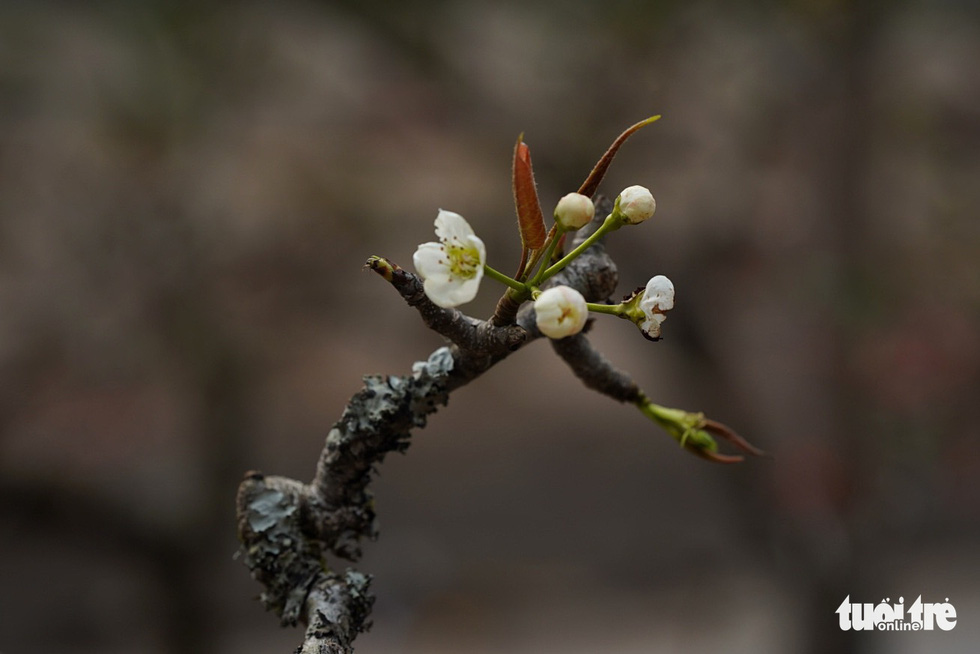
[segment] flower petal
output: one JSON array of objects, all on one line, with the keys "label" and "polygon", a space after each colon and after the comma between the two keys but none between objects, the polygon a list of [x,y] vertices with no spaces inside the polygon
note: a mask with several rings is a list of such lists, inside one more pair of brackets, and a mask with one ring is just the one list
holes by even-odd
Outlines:
[{"label": "flower petal", "polygon": [[482,268],[475,278],[463,280],[458,277],[453,277],[446,275],[433,276],[426,279],[424,285],[425,293],[434,304],[443,308],[451,308],[468,302],[474,299],[478,291],[482,272]]},{"label": "flower petal", "polygon": [[659,333],[660,327],[667,317],[663,314],[652,313],[650,317],[643,321],[640,327],[645,332],[649,332],[655,329],[657,333]]},{"label": "flower petal", "polygon": [[672,309],[674,305],[674,287],[670,279],[663,275],[657,275],[649,280],[644,291],[644,295],[640,302],[640,308],[649,318],[654,310],[665,311]]},{"label": "flower petal", "polygon": [[454,242],[458,245],[465,243],[468,237],[474,235],[475,233],[469,224],[460,214],[450,211],[440,209],[435,222],[435,231],[436,235],[443,243]]},{"label": "flower petal", "polygon": [[413,256],[413,263],[415,268],[423,279],[427,279],[431,277],[443,276],[448,277],[449,272],[447,264],[447,254],[444,246],[439,243],[430,242],[419,245]]}]

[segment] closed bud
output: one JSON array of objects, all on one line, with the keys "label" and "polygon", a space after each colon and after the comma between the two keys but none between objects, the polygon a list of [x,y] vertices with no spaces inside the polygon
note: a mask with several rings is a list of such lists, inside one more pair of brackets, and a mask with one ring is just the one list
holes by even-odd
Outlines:
[{"label": "closed bud", "polygon": [[656,210],[656,202],[650,191],[643,186],[635,185],[623,190],[616,201],[615,209],[621,216],[624,223],[631,224],[639,224],[650,218]]},{"label": "closed bud", "polygon": [[557,223],[566,231],[575,231],[592,221],[595,211],[594,205],[590,197],[577,193],[569,193],[560,199],[555,209],[554,216]]},{"label": "closed bud", "polygon": [[567,286],[556,286],[543,291],[534,302],[537,328],[545,335],[553,339],[559,339],[581,332],[588,318],[588,309],[585,299],[578,291]]}]

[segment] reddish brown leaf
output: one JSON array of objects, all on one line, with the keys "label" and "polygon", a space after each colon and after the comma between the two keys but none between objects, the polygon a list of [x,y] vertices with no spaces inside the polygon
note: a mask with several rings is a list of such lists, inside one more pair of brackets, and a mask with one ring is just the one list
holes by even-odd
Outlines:
[{"label": "reddish brown leaf", "polygon": [[689,448],[691,452],[705,459],[719,463],[728,464],[733,464],[742,462],[745,458],[740,455],[729,455],[698,448]]},{"label": "reddish brown leaf", "polygon": [[546,237],[545,224],[536,189],[528,146],[524,143],[522,134],[518,139],[514,152],[513,175],[513,186],[516,209],[518,217],[521,237],[524,248],[534,250],[541,248],[544,244]]},{"label": "reddish brown leaf", "polygon": [[704,430],[721,438],[729,442],[742,452],[756,456],[768,456],[765,452],[755,447],[739,435],[726,425],[710,419],[705,419],[703,426]]},{"label": "reddish brown leaf", "polygon": [[641,128],[659,119],[661,115],[656,115],[639,122],[633,125],[623,132],[612,144],[600,159],[578,191],[578,193],[591,197],[593,196],[602,180],[608,168],[612,162],[618,150],[632,134]]}]

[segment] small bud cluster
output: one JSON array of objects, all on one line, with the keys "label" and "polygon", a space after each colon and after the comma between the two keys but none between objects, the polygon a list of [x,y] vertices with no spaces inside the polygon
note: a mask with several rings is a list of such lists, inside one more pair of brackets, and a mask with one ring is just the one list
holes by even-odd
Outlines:
[{"label": "small bud cluster", "polygon": [[[583,332],[591,313],[610,314],[633,322],[648,340],[660,341],[666,314],[675,307],[675,287],[668,277],[657,274],[620,304],[588,303],[580,291],[564,284],[546,283],[608,234],[626,226],[640,225],[656,213],[656,200],[649,189],[640,185],[627,186],[615,199],[612,210],[601,222],[595,221],[596,205],[592,198],[614,156],[628,135],[660,118],[656,115],[630,127],[612,144],[577,191],[561,196],[553,211],[554,222],[549,231],[542,212],[531,165],[530,150],[521,135],[514,150],[513,187],[522,249],[518,271],[511,277],[488,266],[485,245],[461,215],[440,209],[435,221],[436,241],[420,244],[413,258],[427,298],[438,307],[449,309],[474,300],[483,277],[489,277],[508,286],[490,323],[494,325],[514,325],[520,304],[532,300],[537,331],[545,337],[561,340]],[[707,419],[703,415],[660,407],[641,397],[636,403],[640,410],[671,433],[683,447],[712,460],[730,463],[741,458],[718,453],[714,436],[722,437],[746,454],[762,454],[725,426]],[[565,236],[594,222],[598,223],[587,236],[576,238],[572,251],[564,253]]]},{"label": "small bud cluster", "polygon": [[[561,286],[541,291],[543,283],[561,270],[602,236],[627,225],[638,225],[650,219],[656,211],[656,201],[648,188],[638,185],[627,186],[616,198],[612,211],[595,231],[569,254],[561,256],[562,235],[583,228],[595,219],[595,205],[591,196],[618,145],[611,147],[578,192],[567,193],[557,202],[553,214],[555,223],[547,237],[540,212],[527,144],[520,137],[515,152],[515,198],[524,249],[521,267],[514,279],[496,271],[486,264],[486,250],[483,242],[460,214],[440,210],[435,222],[437,241],[421,244],[413,256],[415,267],[424,281],[424,292],[434,304],[444,308],[456,307],[474,299],[484,275],[509,285],[508,293],[515,305],[534,297],[538,329],[549,338],[563,338],[579,332],[585,325],[589,311],[608,313],[629,319],[639,327],[644,336],[652,340],[659,340],[666,312],[674,307],[674,286],[666,276],[658,275],[649,280],[645,288],[620,305],[589,305],[577,290]],[[653,117],[634,126],[624,136],[658,118]]]}]

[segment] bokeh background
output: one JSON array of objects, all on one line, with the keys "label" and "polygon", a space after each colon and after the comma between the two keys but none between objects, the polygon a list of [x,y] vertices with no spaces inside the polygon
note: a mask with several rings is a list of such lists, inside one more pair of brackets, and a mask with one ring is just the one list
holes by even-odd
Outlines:
[{"label": "bokeh background", "polygon": [[[511,271],[519,258],[508,164],[518,132],[531,144],[544,210],[577,185],[619,130],[655,112],[665,117],[629,141],[605,181],[608,195],[636,182],[652,188],[660,207],[653,221],[610,240],[625,293],[661,272],[679,289],[662,343],[647,343],[627,322],[598,320],[593,340],[662,404],[706,411],[775,455],[728,468],[691,457],[635,410],[584,389],[544,343],[533,344],[451,398],[403,456],[389,457],[375,486],[383,533],[357,567],[376,576],[375,627],[357,641],[358,651],[403,653],[976,652],[980,639],[980,100],[980,24],[974,3],[963,1],[607,2],[360,2],[330,3],[4,2],[0,17],[0,653],[289,653],[302,632],[280,629],[254,598],[260,590],[234,556],[234,493],[249,468],[310,480],[326,432],[367,373],[403,373],[441,343],[388,286],[360,268],[371,253],[408,265],[440,207],[463,213],[487,243],[492,265]],[[847,595],[863,603],[917,597],[954,604],[960,620],[952,632],[890,634],[841,632],[834,611]],[[500,290],[488,281],[469,312],[488,316]]]}]

